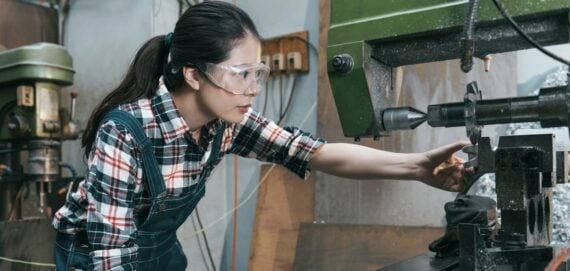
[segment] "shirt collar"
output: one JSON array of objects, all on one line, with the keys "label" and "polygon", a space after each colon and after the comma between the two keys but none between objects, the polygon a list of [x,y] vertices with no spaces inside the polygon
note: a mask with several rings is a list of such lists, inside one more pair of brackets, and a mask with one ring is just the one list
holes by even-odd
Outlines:
[{"label": "shirt collar", "polygon": [[164,84],[160,83],[156,95],[152,99],[152,108],[156,121],[160,128],[166,144],[168,144],[177,139],[183,137],[185,133],[189,131],[189,128],[176,107],[169,92]]}]

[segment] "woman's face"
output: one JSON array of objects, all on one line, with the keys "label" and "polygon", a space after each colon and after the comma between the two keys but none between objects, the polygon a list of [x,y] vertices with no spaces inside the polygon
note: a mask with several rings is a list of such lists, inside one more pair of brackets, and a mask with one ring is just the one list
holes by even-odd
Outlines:
[{"label": "woman's face", "polygon": [[[243,84],[236,84],[235,81],[227,80],[226,89],[221,87],[219,82],[213,83],[207,76],[202,76],[202,83],[198,92],[198,97],[201,105],[211,114],[216,117],[231,123],[237,123],[241,122],[253,103],[253,99],[261,90],[253,88],[248,88],[244,93]],[[238,41],[230,53],[230,58],[222,63],[217,64],[217,66],[234,67],[242,67],[249,64],[255,64],[260,62],[261,46],[259,41],[249,33],[246,37]],[[226,76],[236,76],[235,80],[240,80],[239,76],[244,75],[234,74],[230,72],[226,72]],[[230,93],[230,91],[235,92],[244,94],[238,94]]]}]

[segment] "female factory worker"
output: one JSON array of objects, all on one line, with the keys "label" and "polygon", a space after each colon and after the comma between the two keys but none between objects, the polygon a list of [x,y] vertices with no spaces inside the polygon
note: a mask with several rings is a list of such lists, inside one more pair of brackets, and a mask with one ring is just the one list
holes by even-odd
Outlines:
[{"label": "female factory worker", "polygon": [[405,154],[387,152],[350,144],[329,144],[295,128],[282,128],[251,109],[252,102],[268,77],[269,69],[260,62],[261,38],[249,16],[237,7],[222,1],[208,1],[189,8],[178,21],[172,34],[157,36],[146,42],[138,52],[123,81],[96,108],[91,116],[82,140],[88,163],[88,175],[55,216],[53,224],[58,232],[55,249],[57,270],[81,269],[112,270],[184,270],[188,264],[175,231],[186,219],[204,194],[205,183],[212,170],[227,153],[281,164],[305,179],[310,168],[339,176],[361,179],[390,178],[420,180],[431,186],[452,191],[461,190],[468,173],[459,163],[440,171],[433,170],[466,144],[461,142],[423,153]]}]

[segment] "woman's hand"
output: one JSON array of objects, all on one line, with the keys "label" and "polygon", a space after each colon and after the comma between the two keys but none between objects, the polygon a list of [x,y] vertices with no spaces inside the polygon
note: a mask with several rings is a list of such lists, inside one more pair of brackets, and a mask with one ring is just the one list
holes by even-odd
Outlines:
[{"label": "woman's hand", "polygon": [[462,149],[463,147],[471,145],[469,141],[461,141],[422,153],[419,162],[419,168],[418,179],[427,184],[428,185],[441,189],[454,192],[462,191],[473,175],[474,169],[472,168],[464,168],[463,161],[462,159],[454,155],[454,153]]}]

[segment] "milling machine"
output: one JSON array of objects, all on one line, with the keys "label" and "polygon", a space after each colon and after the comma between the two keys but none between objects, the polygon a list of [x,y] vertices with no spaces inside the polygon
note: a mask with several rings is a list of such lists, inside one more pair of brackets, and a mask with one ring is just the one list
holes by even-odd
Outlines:
[{"label": "milling machine", "polygon": [[[66,49],[59,45],[48,43],[38,43],[0,52],[0,256],[22,260],[53,262],[51,254],[54,234],[50,224],[53,209],[60,207],[65,198],[71,178],[62,178],[62,169],[66,168],[75,175],[75,171],[71,166],[61,163],[61,143],[65,140],[77,139],[79,132],[79,127],[75,117],[75,102],[77,97],[76,93],[71,93],[71,105],[69,110],[62,106],[63,91],[62,87],[72,85],[74,73],[71,57]],[[0,269],[25,270],[29,267],[12,265],[7,261],[0,261]]]},{"label": "milling machine", "polygon": [[[470,156],[465,165],[474,167],[476,173],[471,183],[488,173],[496,173],[497,207],[501,214],[501,230],[494,236],[481,224],[465,222],[459,223],[454,234],[458,242],[458,254],[443,258],[430,252],[381,270],[543,270],[555,255],[556,249],[549,245],[552,235],[552,188],[558,183],[566,183],[568,179],[568,150],[554,149],[554,136],[550,134],[501,137],[496,148],[492,147],[490,139],[481,135],[482,125],[524,122],[539,122],[544,127],[570,127],[570,85],[541,89],[539,94],[534,96],[484,100],[476,82],[468,83],[463,101],[429,105],[426,113],[411,107],[397,107],[395,103],[396,91],[394,85],[397,67],[407,65],[454,59],[461,59],[461,71],[470,72],[474,58],[483,59],[488,66],[491,54],[534,48],[538,42],[541,46],[570,43],[570,2],[565,0],[523,1],[510,0],[466,1],[431,0],[427,1],[366,1],[331,0],[331,21],[328,50],[328,73],[344,136],[353,138],[390,136],[392,131],[414,129],[426,121],[432,127],[455,127],[464,126],[473,145],[463,150]],[[556,270],[566,270],[570,265],[564,263]],[[567,60],[558,59],[566,65],[570,65]],[[469,187],[457,197],[467,194]]]}]

